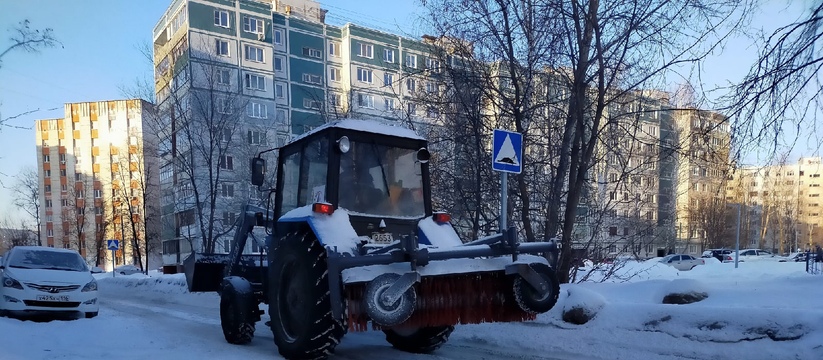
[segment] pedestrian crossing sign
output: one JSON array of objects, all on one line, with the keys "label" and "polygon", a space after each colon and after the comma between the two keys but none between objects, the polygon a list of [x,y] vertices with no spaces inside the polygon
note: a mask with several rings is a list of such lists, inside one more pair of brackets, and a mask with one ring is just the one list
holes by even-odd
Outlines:
[{"label": "pedestrian crossing sign", "polygon": [[493,170],[512,173],[521,173],[522,169],[522,134],[518,133],[499,129],[495,129],[493,133],[493,142],[492,165]]}]

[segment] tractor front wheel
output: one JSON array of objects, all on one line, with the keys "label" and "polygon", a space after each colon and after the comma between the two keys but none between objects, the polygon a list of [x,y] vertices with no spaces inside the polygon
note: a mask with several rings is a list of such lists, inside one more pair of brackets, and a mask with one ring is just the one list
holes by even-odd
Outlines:
[{"label": "tractor front wheel", "polygon": [[225,278],[221,291],[220,298],[220,311],[221,325],[225,339],[228,343],[240,345],[247,344],[253,339],[255,328],[254,314],[251,312],[256,310],[256,303],[252,297],[251,290],[251,286],[245,279],[239,278]]},{"label": "tractor front wheel", "polygon": [[450,335],[454,331],[454,326],[439,326],[437,327],[426,327],[414,329],[410,329],[400,328],[383,330],[386,335],[386,340],[394,347],[400,350],[412,353],[427,354],[436,350],[446,343]]},{"label": "tractor front wheel", "polygon": [[331,353],[345,333],[343,321],[336,321],[332,316],[329,292],[328,275],[325,250],[310,231],[301,231],[284,236],[279,242],[272,254],[272,261],[269,267],[269,278],[271,282],[269,289],[269,297],[271,324],[275,342],[281,355],[288,359],[324,359]]}]

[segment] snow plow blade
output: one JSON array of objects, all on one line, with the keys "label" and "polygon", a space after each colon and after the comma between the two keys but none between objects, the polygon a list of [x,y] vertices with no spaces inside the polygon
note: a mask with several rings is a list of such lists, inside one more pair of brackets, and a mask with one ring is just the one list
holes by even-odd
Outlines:
[{"label": "snow plow blade", "polygon": [[[219,291],[223,280],[227,276],[226,267],[228,264],[232,263],[230,254],[221,254],[191,253],[183,262],[185,275],[189,292],[204,292]],[[235,265],[232,274],[241,276],[253,282],[261,282],[261,272],[267,268],[265,262],[265,255],[257,254],[243,254],[240,258],[239,264]]]}]

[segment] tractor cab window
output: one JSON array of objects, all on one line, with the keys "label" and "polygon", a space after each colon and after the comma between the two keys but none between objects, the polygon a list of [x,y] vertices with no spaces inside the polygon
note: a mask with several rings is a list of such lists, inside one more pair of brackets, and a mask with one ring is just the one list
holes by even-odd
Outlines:
[{"label": "tractor cab window", "polygon": [[285,157],[283,163],[283,178],[281,211],[282,215],[298,206],[298,193],[297,193],[300,171],[300,162],[301,152],[297,152]]},{"label": "tractor cab window", "polygon": [[300,197],[298,206],[302,206],[318,202],[326,202],[326,188],[328,165],[328,138],[321,138],[316,141],[309,143],[304,150],[304,161],[303,166],[306,166],[301,173],[300,188]]},{"label": "tractor cab window", "polygon": [[392,147],[370,143],[351,142],[350,151],[341,155],[340,168],[339,199],[338,206],[356,214],[401,217],[422,217],[425,213],[423,196],[421,164],[416,160],[417,150]]}]

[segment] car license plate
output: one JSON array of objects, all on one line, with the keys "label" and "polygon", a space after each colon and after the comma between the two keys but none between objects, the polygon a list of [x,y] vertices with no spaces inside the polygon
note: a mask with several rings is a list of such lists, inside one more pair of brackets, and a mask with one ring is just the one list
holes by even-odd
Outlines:
[{"label": "car license plate", "polygon": [[393,242],[393,237],[391,233],[373,233],[371,238],[373,243],[380,244],[389,244]]},{"label": "car license plate", "polygon": [[39,301],[45,301],[64,302],[68,302],[70,298],[66,295],[61,296],[53,295],[37,295],[36,300]]}]

